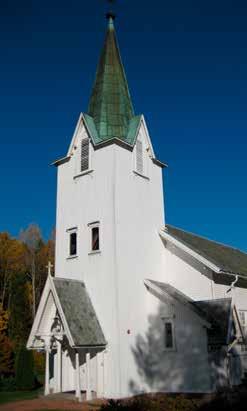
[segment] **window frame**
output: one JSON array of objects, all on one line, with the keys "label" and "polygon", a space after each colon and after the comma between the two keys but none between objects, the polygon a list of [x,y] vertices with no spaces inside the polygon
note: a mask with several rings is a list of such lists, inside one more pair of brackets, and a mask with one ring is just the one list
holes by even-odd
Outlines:
[{"label": "window frame", "polygon": [[[162,318],[163,322],[163,339],[164,351],[175,351],[177,350],[175,334],[175,330],[174,319],[172,318]],[[172,345],[171,347],[167,347],[166,344],[166,324],[171,324],[171,331],[172,341]]]},{"label": "window frame", "polygon": [[[89,233],[89,254],[96,254],[101,253],[101,252],[102,234],[100,226],[100,221],[94,221],[96,222],[88,223]],[[99,248],[94,250],[93,247],[93,229],[96,229],[94,228],[98,228],[98,236]]]},{"label": "window frame", "polygon": [[[74,227],[66,230],[67,232],[68,237],[67,242],[67,259],[71,259],[79,257],[78,256],[78,228],[76,227]],[[71,236],[74,234],[76,234],[76,252],[75,254],[71,254]]]}]

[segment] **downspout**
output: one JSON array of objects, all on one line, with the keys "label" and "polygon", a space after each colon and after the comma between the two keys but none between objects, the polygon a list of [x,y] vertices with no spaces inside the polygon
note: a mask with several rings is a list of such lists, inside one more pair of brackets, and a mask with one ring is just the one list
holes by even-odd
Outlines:
[{"label": "downspout", "polygon": [[239,279],[239,275],[235,275],[235,279],[234,280],[231,284],[230,287],[226,292],[228,293],[233,290],[234,290],[235,286]]},{"label": "downspout", "polygon": [[[227,350],[227,367],[228,375],[229,387],[232,388],[231,371],[231,360],[232,356],[231,351],[234,346],[239,342],[239,336],[238,336],[231,342],[230,346],[228,343]],[[235,275],[235,278],[231,284],[230,287],[226,292],[227,293],[228,293],[234,290],[237,283],[239,279],[239,275]],[[231,309],[232,307],[231,316],[231,324],[234,318],[233,309],[234,311],[234,306],[233,302],[235,295],[235,293],[232,293],[232,300]],[[228,339],[229,337],[229,329],[228,331]]]}]

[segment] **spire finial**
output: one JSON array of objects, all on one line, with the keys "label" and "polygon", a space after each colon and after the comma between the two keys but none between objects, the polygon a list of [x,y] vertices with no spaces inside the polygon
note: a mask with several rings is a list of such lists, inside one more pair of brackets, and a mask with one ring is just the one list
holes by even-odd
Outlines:
[{"label": "spire finial", "polygon": [[[114,12],[111,10],[108,11],[110,12],[107,12],[106,17],[108,21],[112,23],[116,16]],[[107,2],[111,5],[112,5],[117,1],[115,0],[107,0]]]}]

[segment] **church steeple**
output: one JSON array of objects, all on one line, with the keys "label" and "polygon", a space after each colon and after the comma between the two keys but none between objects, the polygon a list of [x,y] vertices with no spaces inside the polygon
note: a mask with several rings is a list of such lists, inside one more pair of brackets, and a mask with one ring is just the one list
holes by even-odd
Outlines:
[{"label": "church steeple", "polygon": [[105,41],[100,57],[97,69],[95,81],[90,99],[88,112],[89,116],[93,118],[99,139],[99,141],[103,141],[115,138],[128,141],[128,135],[134,115],[134,112],[130,95],[128,85],[117,42],[114,25],[114,19],[115,17],[113,13],[107,13],[108,25]]}]

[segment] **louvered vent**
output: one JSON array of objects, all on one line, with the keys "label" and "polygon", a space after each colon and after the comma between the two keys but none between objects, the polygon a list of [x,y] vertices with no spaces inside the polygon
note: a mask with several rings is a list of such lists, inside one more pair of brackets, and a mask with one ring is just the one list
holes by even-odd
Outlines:
[{"label": "louvered vent", "polygon": [[143,174],[143,146],[142,141],[138,140],[137,139],[136,146],[136,171],[141,174]]},{"label": "louvered vent", "polygon": [[81,172],[88,170],[89,166],[89,139],[87,138],[83,139],[82,138],[81,145]]}]

